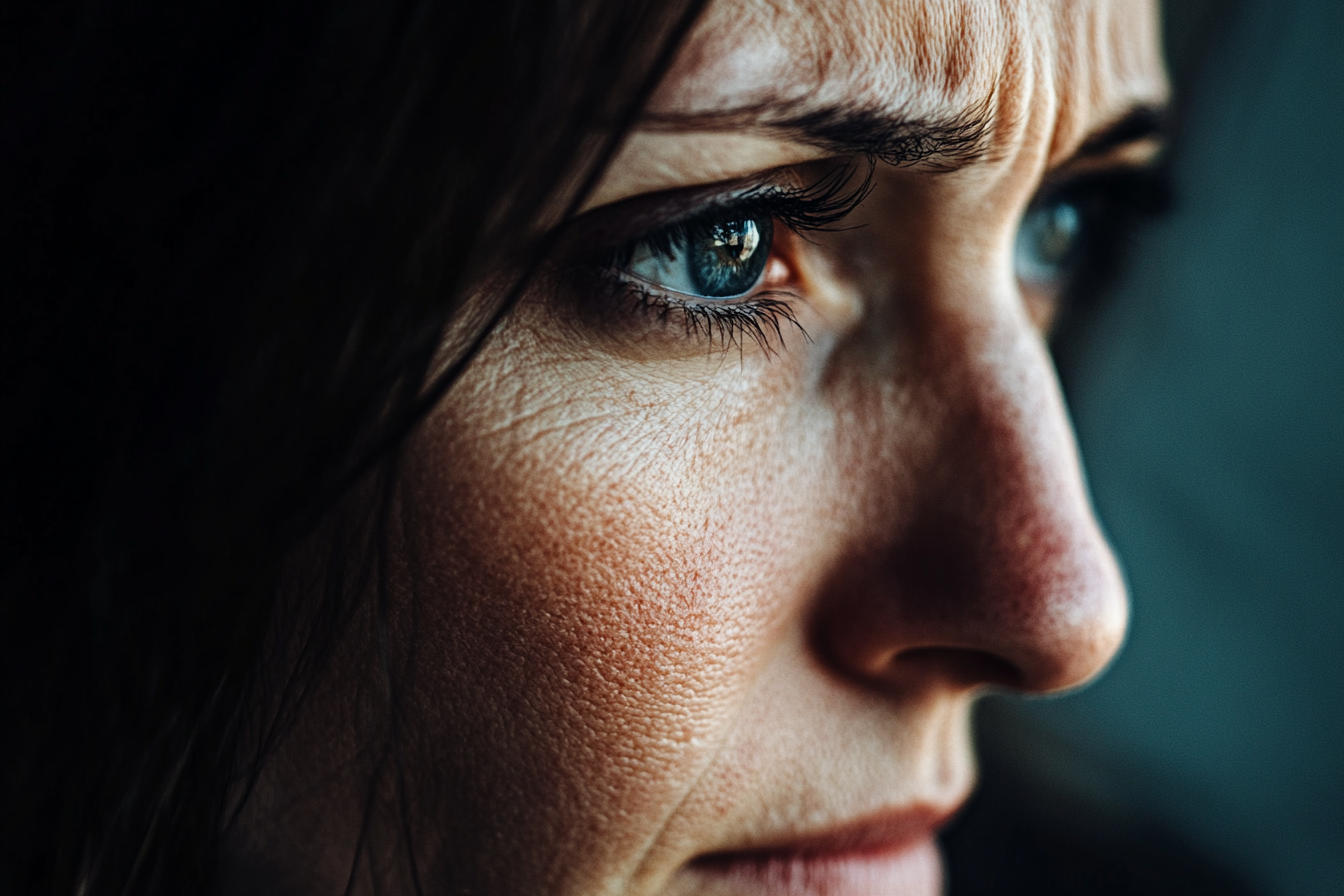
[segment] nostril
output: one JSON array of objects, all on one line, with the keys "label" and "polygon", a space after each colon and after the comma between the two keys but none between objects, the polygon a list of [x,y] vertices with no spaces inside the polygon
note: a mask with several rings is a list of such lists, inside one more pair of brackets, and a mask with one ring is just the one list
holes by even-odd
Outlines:
[{"label": "nostril", "polygon": [[971,688],[985,685],[1019,689],[1024,687],[1025,677],[1020,669],[1004,658],[988,651],[956,647],[928,646],[907,648],[898,652],[890,661],[888,672],[884,677],[891,682],[940,680],[959,688]]}]

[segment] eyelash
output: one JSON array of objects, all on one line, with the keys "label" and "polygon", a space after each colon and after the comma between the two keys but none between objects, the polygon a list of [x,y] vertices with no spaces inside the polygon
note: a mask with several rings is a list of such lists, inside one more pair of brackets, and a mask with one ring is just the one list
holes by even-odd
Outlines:
[{"label": "eyelash", "polygon": [[833,229],[871,193],[874,168],[872,164],[858,184],[851,187],[853,167],[841,166],[804,189],[771,185],[759,187],[732,199],[716,203],[624,243],[607,253],[597,266],[612,296],[664,326],[677,319],[689,338],[705,340],[712,346],[744,348],[748,339],[768,352],[783,343],[783,330],[790,325],[808,338],[789,302],[798,296],[779,290],[756,293],[742,301],[704,301],[658,289],[621,273],[641,244],[668,254],[697,227],[728,219],[766,217],[798,234]]},{"label": "eyelash", "polygon": [[748,339],[769,353],[783,343],[785,325],[790,325],[802,333],[804,339],[811,339],[799,323],[788,300],[797,297],[783,292],[760,293],[745,301],[714,304],[683,300],[624,279],[618,286],[620,297],[630,304],[636,312],[646,315],[665,326],[675,319],[682,323],[687,338],[704,340],[711,346],[743,349]]}]

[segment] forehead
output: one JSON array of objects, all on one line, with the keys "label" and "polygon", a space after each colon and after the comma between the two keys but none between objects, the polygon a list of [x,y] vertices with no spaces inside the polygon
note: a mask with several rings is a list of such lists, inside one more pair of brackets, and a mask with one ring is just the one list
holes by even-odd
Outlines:
[{"label": "forehead", "polygon": [[709,6],[648,107],[651,117],[717,114],[742,109],[852,107],[883,110],[894,118],[946,119],[970,111],[988,114],[995,124],[991,139],[1004,144],[1018,139],[1024,119],[1048,119],[1050,164],[1071,152],[1092,131],[1137,104],[1161,104],[1167,90],[1161,59],[1154,0],[743,0],[717,0]]}]

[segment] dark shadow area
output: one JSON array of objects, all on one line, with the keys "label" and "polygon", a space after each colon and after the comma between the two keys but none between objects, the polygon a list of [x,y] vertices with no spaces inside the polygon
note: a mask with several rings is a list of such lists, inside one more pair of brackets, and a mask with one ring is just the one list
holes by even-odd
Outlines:
[{"label": "dark shadow area", "polygon": [[980,789],[941,838],[947,865],[947,896],[1173,896],[1250,896],[1257,891],[1159,819],[1136,808],[1126,777],[1025,719],[1003,700],[992,698],[977,707],[977,731],[982,775]]}]

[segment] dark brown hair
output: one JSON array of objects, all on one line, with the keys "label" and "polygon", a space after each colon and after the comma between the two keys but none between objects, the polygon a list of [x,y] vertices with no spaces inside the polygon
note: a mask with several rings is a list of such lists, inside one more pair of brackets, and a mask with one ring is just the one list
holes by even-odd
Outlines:
[{"label": "dark brown hair", "polygon": [[[602,168],[704,3],[700,0],[484,0],[480,2],[250,0],[9,3],[1,14],[0,364],[0,654],[3,658],[5,806],[0,841],[0,891],[99,894],[210,892],[220,836],[267,747],[241,734],[257,701],[266,632],[275,632],[277,584],[284,558],[356,483],[373,476],[507,308],[510,294],[500,294],[448,372],[427,383],[436,349],[473,283],[504,264],[519,278],[547,247],[535,225],[541,210],[579,198]],[[308,638],[319,645],[342,614],[336,586]]]}]

